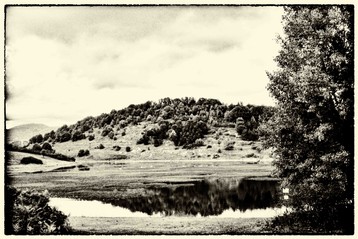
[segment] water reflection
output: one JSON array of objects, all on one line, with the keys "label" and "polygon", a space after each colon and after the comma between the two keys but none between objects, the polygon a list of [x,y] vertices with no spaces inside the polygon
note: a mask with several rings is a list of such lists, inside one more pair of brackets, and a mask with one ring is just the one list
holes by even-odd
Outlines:
[{"label": "water reflection", "polygon": [[[65,198],[51,198],[49,204],[51,207],[55,207],[62,212],[67,215],[75,217],[129,217],[142,218],[157,217],[161,217],[166,216],[160,213],[149,215],[145,213],[141,212],[132,212],[128,209],[110,204],[94,200],[93,201],[81,200]],[[231,209],[224,210],[222,214],[215,216],[210,216],[208,217],[231,218],[247,218],[272,217],[282,215],[286,210],[290,210],[285,207],[280,208],[272,208],[260,209],[248,210],[244,212],[237,210],[235,211]],[[174,216],[193,216],[191,215],[179,215],[175,214]],[[201,217],[201,215],[197,213],[196,217]]]},{"label": "water reflection", "polygon": [[190,184],[173,184],[149,186],[143,195],[123,199],[119,198],[107,199],[105,201],[114,205],[124,207],[129,209],[133,212],[143,212],[151,215],[160,213],[166,216],[175,215],[190,215],[195,216],[199,215],[203,216],[220,215],[226,210],[245,212],[247,210],[273,208],[278,201],[278,180],[266,180],[244,179],[239,180],[225,179],[217,179],[215,180],[206,180],[194,182]]}]

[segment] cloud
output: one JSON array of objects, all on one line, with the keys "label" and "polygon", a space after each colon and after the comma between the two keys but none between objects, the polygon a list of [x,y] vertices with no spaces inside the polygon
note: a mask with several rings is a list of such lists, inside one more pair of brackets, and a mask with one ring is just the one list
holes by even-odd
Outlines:
[{"label": "cloud", "polygon": [[146,8],[100,7],[93,8],[79,7],[30,8],[10,7],[7,17],[6,82],[10,96],[7,100],[7,115],[15,119],[62,119],[70,121],[124,107],[132,103],[140,103],[165,97],[182,97],[187,96],[216,98],[228,103],[236,103],[242,101],[249,103],[268,103],[270,99],[265,88],[268,81],[264,71],[275,68],[272,60],[278,49],[274,40],[275,32],[280,32],[280,8],[226,7],[150,7]]}]

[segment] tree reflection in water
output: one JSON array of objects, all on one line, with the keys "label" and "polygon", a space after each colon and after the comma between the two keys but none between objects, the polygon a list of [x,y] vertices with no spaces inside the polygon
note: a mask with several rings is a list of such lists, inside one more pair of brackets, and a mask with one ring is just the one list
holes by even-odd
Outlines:
[{"label": "tree reflection in water", "polygon": [[223,211],[229,209],[243,211],[255,209],[264,209],[270,207],[274,207],[278,200],[278,180],[268,180],[246,179],[237,180],[233,179],[217,179],[213,180],[205,180],[189,183],[191,184],[178,184],[155,186],[150,186],[146,191],[145,195],[123,199],[117,199],[110,201],[114,205],[129,208],[132,212],[137,211],[144,212],[150,215],[157,213],[163,214],[167,216],[172,215],[191,215],[195,216],[199,214],[202,216],[221,215]]}]

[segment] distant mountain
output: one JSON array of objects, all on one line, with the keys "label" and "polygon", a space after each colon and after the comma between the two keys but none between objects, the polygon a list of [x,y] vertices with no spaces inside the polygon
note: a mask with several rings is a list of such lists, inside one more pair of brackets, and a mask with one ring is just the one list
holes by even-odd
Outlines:
[{"label": "distant mountain", "polygon": [[25,125],[21,125],[13,127],[7,130],[7,142],[9,143],[18,141],[23,142],[23,141],[27,141],[33,136],[39,134],[43,134],[52,130],[56,129],[58,127],[52,127],[42,124],[23,124]]}]

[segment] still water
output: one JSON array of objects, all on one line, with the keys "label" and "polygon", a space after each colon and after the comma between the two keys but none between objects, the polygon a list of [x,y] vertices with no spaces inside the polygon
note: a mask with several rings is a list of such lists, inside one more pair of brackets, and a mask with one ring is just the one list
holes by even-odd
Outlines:
[{"label": "still water", "polygon": [[272,217],[283,214],[287,207],[277,206],[280,198],[277,180],[267,180],[245,179],[236,180],[230,179],[217,179],[213,180],[205,180],[187,183],[175,183],[171,182],[146,188],[146,193],[135,197],[124,199],[120,199],[114,198],[110,201],[105,203],[98,201],[90,201],[62,198],[51,198],[50,205],[57,208],[66,214],[72,216],[99,217],[151,217],[174,216],[207,217],[241,218]]}]

